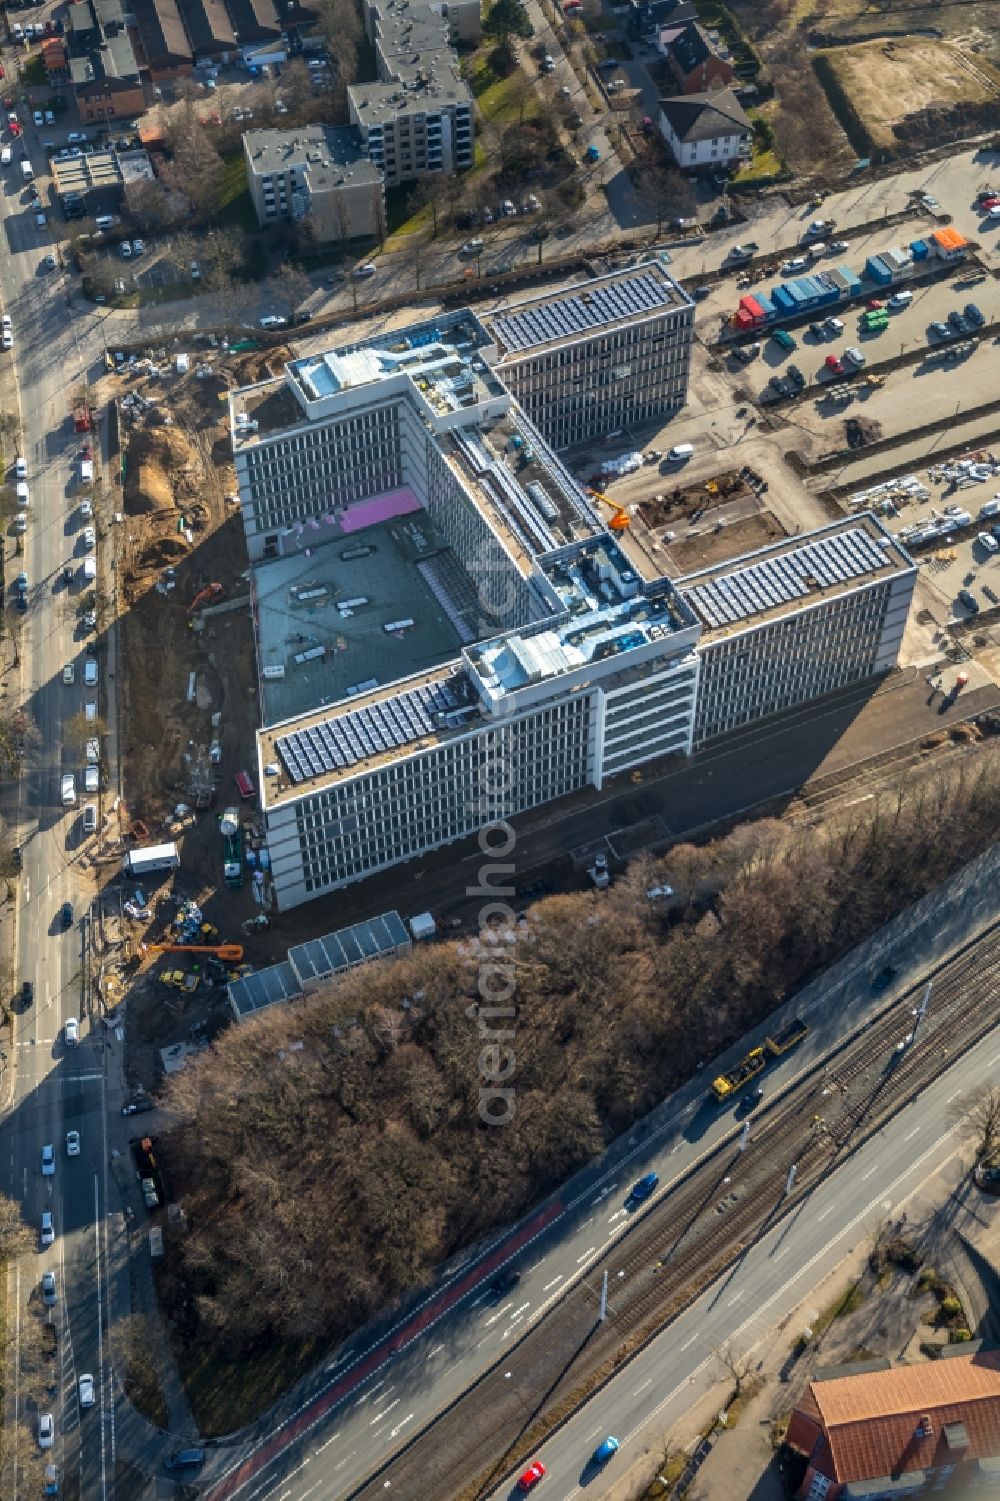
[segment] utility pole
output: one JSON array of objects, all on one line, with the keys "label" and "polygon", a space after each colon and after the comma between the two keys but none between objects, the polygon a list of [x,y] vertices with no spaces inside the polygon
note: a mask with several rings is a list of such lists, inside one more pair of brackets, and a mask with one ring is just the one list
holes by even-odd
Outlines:
[{"label": "utility pole", "polygon": [[922,1020],[925,1018],[933,986],[933,981],[928,981],[920,1006],[912,1013],[914,1017],[914,1024],[911,1036],[915,1036],[917,1030]]},{"label": "utility pole", "polygon": [[599,1315],[599,1322],[605,1322],[607,1311],[608,1273],[606,1270],[603,1275]]},{"label": "utility pole", "polygon": [[784,1192],[787,1197],[791,1192],[795,1181],[797,1170],[797,1166],[794,1162],[790,1167],[788,1173]]},{"label": "utility pole", "polygon": [[750,1122],[748,1119],[743,1126],[739,1146],[740,1154],[744,1151],[749,1143],[750,1135]]}]

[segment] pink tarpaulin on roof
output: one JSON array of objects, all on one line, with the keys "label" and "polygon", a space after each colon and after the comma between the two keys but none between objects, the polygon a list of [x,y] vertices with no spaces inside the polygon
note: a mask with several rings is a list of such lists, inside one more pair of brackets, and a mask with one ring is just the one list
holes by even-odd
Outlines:
[{"label": "pink tarpaulin on roof", "polygon": [[353,533],[374,525],[421,509],[420,502],[409,488],[405,487],[351,506],[341,518],[341,527],[344,533]]}]

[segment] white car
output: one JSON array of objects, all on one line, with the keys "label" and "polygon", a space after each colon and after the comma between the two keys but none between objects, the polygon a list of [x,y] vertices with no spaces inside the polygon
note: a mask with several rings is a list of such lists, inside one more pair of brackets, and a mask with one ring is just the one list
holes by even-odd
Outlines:
[{"label": "white car", "polygon": [[41,1291],[43,1304],[47,1307],[53,1307],[57,1300],[57,1285],[55,1273],[50,1270],[44,1273],[41,1280]]},{"label": "white car", "polygon": [[259,326],[264,330],[271,330],[285,327],[288,323],[288,319],[279,315],[266,315],[259,320]]},{"label": "white car", "polygon": [[93,516],[93,507],[92,502],[89,498],[82,501],[79,509],[80,515],[83,520],[90,520]]},{"label": "white car", "polygon": [[377,269],[374,263],[361,263],[354,267],[352,273],[355,278],[362,279],[375,275]]},{"label": "white car", "polygon": [[41,128],[44,126],[44,116],[41,110],[35,110],[33,113],[33,122],[36,128]]},{"label": "white car", "polygon": [[76,791],[75,776],[71,773],[65,773],[61,779],[61,802],[64,807],[74,806],[76,803]]},{"label": "white car", "polygon": [[54,1444],[54,1419],[52,1413],[44,1413],[39,1415],[38,1424],[38,1443],[40,1448],[44,1450],[52,1448]]},{"label": "white car", "polygon": [[21,480],[26,480],[27,476],[27,467],[25,458],[22,456],[17,456],[15,460],[15,471],[16,479]]},{"label": "white car", "polygon": [[828,253],[833,254],[842,254],[848,251],[850,247],[848,242],[843,240],[837,240],[829,244],[828,249]]},{"label": "white car", "polygon": [[64,684],[71,685],[75,682],[75,664],[69,663],[64,666],[62,678]]},{"label": "white car", "polygon": [[66,1133],[66,1149],[67,1155],[72,1157],[80,1155],[81,1148],[80,1141],[80,1133],[74,1129]]},{"label": "white car", "polygon": [[79,1024],[77,1018],[68,1018],[64,1025],[65,1041],[68,1046],[74,1046],[78,1045],[79,1039]]},{"label": "white car", "polygon": [[0,337],[0,347],[5,351],[11,350],[13,346],[13,339],[10,330],[5,329]]},{"label": "white car", "polygon": [[782,268],[782,275],[793,275],[805,269],[808,263],[806,258],[802,257],[795,257],[786,262]]},{"label": "white car", "polygon": [[995,553],[1000,550],[1000,543],[990,532],[982,531],[977,536],[977,543],[987,552],[991,554]]},{"label": "white car", "polygon": [[94,1405],[95,1398],[93,1374],[84,1373],[79,1376],[79,1403],[81,1408],[88,1408]]},{"label": "white car", "polygon": [[88,657],[85,663],[84,681],[86,686],[91,687],[97,685],[99,677],[99,666],[96,658]]},{"label": "white car", "polygon": [[55,124],[55,116],[53,110],[46,109],[44,112],[45,124],[51,126]]},{"label": "white car", "polygon": [[986,502],[980,509],[978,515],[978,519],[983,520],[994,518],[1000,515],[1000,495],[996,495],[992,500]]},{"label": "white car", "polygon": [[51,1211],[46,1211],[41,1214],[40,1229],[41,1246],[46,1247],[53,1245],[55,1236],[53,1216]]},{"label": "white car", "polygon": [[26,534],[28,521],[27,513],[23,511],[16,513],[13,529],[16,536]]},{"label": "white car", "polygon": [[899,310],[906,307],[912,302],[913,296],[912,292],[905,290],[890,296],[887,300],[886,306],[892,310]]},{"label": "white car", "polygon": [[132,246],[130,240],[122,240],[120,247],[120,254],[122,259],[127,260],[132,258]]},{"label": "white car", "polygon": [[288,109],[286,104],[280,98],[276,98],[274,104],[275,112],[278,114],[283,115],[288,113]]},{"label": "white car", "polygon": [[132,243],[133,256],[140,257],[144,255],[144,242],[140,239],[135,239]]},{"label": "white car", "polygon": [[95,529],[91,526],[86,526],[82,535],[82,544],[85,550],[90,551],[94,549],[96,545],[96,536]]},{"label": "white car", "polygon": [[55,1174],[55,1165],[54,1148],[52,1144],[47,1144],[42,1147],[41,1162],[41,1171],[43,1176],[50,1177]]},{"label": "white car", "polygon": [[82,143],[87,141],[88,137],[86,131],[70,131],[67,136],[67,141],[71,144]]}]

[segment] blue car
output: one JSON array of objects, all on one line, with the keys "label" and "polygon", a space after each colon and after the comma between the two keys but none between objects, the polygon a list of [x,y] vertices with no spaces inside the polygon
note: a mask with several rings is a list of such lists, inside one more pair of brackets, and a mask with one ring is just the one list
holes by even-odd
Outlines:
[{"label": "blue car", "polygon": [[654,1171],[645,1175],[634,1184],[629,1197],[634,1201],[642,1201],[648,1198],[658,1185],[659,1177]]},{"label": "blue car", "polygon": [[619,1441],[615,1437],[609,1436],[598,1446],[593,1455],[593,1463],[599,1465],[606,1464],[619,1449]]}]

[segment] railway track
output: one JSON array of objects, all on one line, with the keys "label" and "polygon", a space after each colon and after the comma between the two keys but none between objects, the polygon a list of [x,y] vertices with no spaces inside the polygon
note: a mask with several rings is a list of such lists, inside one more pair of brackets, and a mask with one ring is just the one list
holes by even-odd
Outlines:
[{"label": "railway track", "polygon": [[[389,1488],[397,1495],[431,1494],[456,1501],[475,1501],[492,1490],[540,1445],[541,1441],[768,1231],[938,1074],[945,1063],[971,1047],[997,1024],[1000,986],[1000,924],[994,925],[934,970],[927,1014],[914,1019],[927,982],[906,994],[845,1041],[819,1068],[794,1081],[751,1119],[751,1138],[741,1153],[737,1130],[638,1217],[633,1229],[586,1269],[586,1274],[534,1323],[526,1315],[522,1334],[480,1378],[350,1495],[369,1501]],[[711,1122],[720,1107],[706,1103],[687,1126],[693,1138]],[[598,1322],[599,1290],[606,1270],[609,1289],[608,1319]],[[517,1309],[513,1301],[494,1310],[516,1327]],[[795,1163],[795,1189],[786,1195],[788,1170]],[[402,1376],[411,1362],[403,1352],[397,1371]],[[422,1365],[423,1355],[413,1354],[413,1369]],[[595,1224],[595,1237],[608,1232]]]}]

